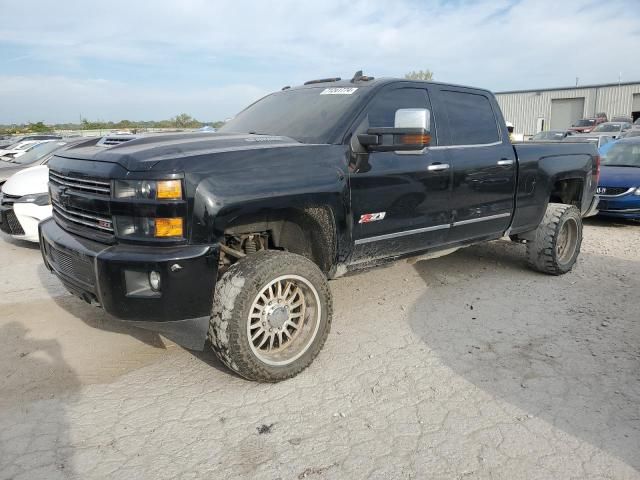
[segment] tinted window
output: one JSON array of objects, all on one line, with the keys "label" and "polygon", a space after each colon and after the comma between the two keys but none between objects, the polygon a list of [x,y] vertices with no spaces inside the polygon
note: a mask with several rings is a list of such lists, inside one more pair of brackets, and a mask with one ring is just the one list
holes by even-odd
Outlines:
[{"label": "tinted window", "polygon": [[640,167],[640,143],[619,143],[621,142],[613,144],[613,145],[602,159],[602,165],[619,166]]},{"label": "tinted window", "polygon": [[[415,108],[427,109],[431,113],[431,107],[425,90],[412,88],[401,88],[380,93],[375,98],[369,107],[368,114],[369,127],[394,127],[396,111],[400,109]],[[433,131],[433,118],[431,118],[430,124]]]},{"label": "tinted window", "polygon": [[287,90],[269,95],[250,106],[220,128],[217,132],[232,133],[250,133],[283,136],[289,137],[304,143],[326,143],[330,141],[337,127],[346,117],[352,113],[354,106],[361,98],[366,88],[360,87],[339,87],[331,88],[323,87]]},{"label": "tinted window", "polygon": [[442,97],[449,118],[450,140],[451,145],[469,145],[493,143],[500,140],[496,119],[488,98],[482,95],[451,91],[442,91]]}]

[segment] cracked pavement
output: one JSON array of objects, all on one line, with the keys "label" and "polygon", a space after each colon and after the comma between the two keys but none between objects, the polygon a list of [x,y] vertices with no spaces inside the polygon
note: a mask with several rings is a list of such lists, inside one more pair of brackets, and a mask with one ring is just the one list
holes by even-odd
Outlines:
[{"label": "cracked pavement", "polygon": [[210,352],[190,352],[153,333],[124,324],[68,295],[42,265],[38,249],[2,237],[0,248],[0,479],[197,479],[202,478],[313,479],[476,479],[640,479],[640,224],[588,220],[582,253],[575,271],[557,278],[531,272],[524,266],[524,246],[502,241],[466,248],[448,256],[412,264],[405,262],[330,282],[335,304],[334,324],[325,347],[311,367],[292,380],[273,385],[248,382],[227,371]]}]

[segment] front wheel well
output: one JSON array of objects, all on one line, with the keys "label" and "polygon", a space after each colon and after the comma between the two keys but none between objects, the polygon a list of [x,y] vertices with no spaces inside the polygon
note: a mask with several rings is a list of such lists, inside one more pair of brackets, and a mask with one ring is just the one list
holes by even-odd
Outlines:
[{"label": "front wheel well", "polygon": [[336,253],[336,228],[332,210],[328,207],[290,208],[244,215],[235,219],[224,228],[224,247],[232,247],[237,252],[244,255],[251,254],[258,250],[269,249],[284,250],[304,256],[315,263],[327,275],[335,263]]}]

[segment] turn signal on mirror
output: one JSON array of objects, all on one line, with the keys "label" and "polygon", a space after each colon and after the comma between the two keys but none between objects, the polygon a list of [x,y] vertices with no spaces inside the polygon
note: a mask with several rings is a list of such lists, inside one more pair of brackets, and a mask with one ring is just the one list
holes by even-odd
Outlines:
[{"label": "turn signal on mirror", "polygon": [[431,139],[431,135],[421,134],[409,134],[405,135],[402,135],[401,139],[401,143],[407,145],[426,145],[430,144]]}]

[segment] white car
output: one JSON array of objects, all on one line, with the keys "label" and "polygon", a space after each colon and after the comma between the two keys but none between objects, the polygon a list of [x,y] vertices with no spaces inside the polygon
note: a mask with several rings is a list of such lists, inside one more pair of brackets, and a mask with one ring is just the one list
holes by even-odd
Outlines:
[{"label": "white car", "polygon": [[25,154],[40,144],[52,141],[53,140],[28,140],[26,141],[22,141],[12,145],[4,149],[0,149],[0,158],[4,157],[10,159],[17,158]]},{"label": "white car", "polygon": [[20,171],[9,178],[3,186],[0,195],[0,229],[15,238],[38,243],[38,223],[52,215],[52,207],[48,192],[48,167],[44,165],[38,165]]}]

